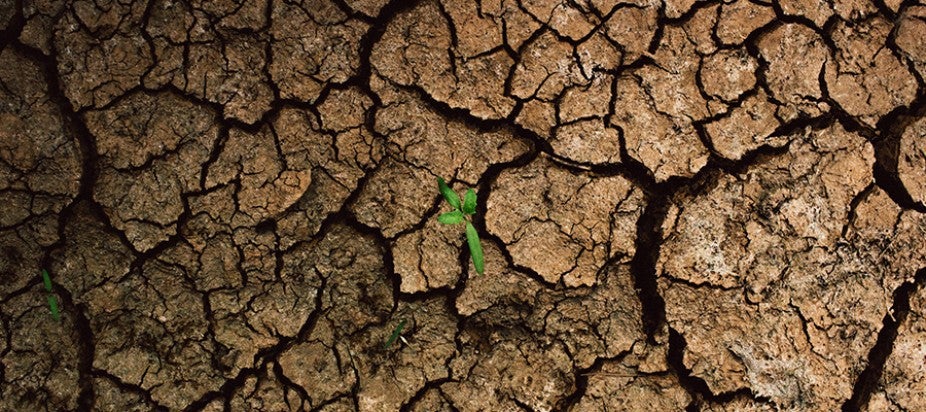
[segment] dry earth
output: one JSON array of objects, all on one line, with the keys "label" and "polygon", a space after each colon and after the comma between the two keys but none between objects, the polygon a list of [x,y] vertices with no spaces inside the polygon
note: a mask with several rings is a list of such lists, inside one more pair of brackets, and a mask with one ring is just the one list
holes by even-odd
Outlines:
[{"label": "dry earth", "polygon": [[[0,410],[521,411],[856,411],[926,411],[926,2],[906,0],[573,0],[219,0],[0,0]],[[460,226],[439,226],[435,216],[448,210],[436,191],[438,175],[459,191],[475,186],[481,198],[475,223],[485,248],[486,274],[477,277]],[[59,323],[51,318],[40,270],[48,268],[63,315]],[[401,321],[401,340],[384,345]]]}]

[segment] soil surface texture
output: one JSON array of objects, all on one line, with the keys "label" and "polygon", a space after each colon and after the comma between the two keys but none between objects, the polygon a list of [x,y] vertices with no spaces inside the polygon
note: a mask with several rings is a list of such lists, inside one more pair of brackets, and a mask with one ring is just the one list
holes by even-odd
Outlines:
[{"label": "soil surface texture", "polygon": [[[0,0],[0,410],[5,411],[638,411],[926,411],[926,1],[909,0]],[[451,210],[438,191],[439,176],[461,195],[471,187],[479,194],[473,223],[484,250],[485,274],[477,275],[463,225],[441,225],[436,217]]]}]

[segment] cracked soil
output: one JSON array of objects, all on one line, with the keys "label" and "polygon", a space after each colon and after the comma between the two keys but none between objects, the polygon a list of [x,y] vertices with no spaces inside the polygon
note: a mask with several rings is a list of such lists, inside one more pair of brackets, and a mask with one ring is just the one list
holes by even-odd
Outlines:
[{"label": "cracked soil", "polygon": [[[923,0],[156,0],[0,0],[0,410],[373,411],[926,411],[926,17]],[[439,225],[436,216],[450,209],[438,195],[436,177],[443,177],[460,193],[473,186],[480,195],[475,224],[485,249],[486,274],[476,276],[461,227]],[[50,272],[62,320],[51,318],[40,270]]]}]

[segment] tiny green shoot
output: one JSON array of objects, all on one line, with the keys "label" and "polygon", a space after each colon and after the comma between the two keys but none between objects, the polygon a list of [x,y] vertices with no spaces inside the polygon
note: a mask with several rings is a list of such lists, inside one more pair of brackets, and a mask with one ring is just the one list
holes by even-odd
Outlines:
[{"label": "tiny green shoot", "polygon": [[[465,223],[465,231],[468,245],[475,269],[478,274],[484,274],[484,256],[479,236],[477,231],[470,221],[474,216],[476,211],[477,199],[476,193],[473,188],[468,189],[464,196],[462,204],[458,195],[446,183],[442,178],[438,177],[438,184],[439,190],[445,199],[455,210],[438,215],[438,221],[443,224],[450,225]],[[471,216],[468,220],[466,216]]]},{"label": "tiny green shoot", "polygon": [[388,348],[399,338],[404,327],[407,321],[406,319],[401,319],[386,342],[385,343],[384,348]]},{"label": "tiny green shoot", "polygon": [[50,277],[47,270],[43,269],[42,272],[43,281],[45,289],[48,292],[47,299],[50,309],[52,316],[56,321],[60,321],[60,316],[57,299],[53,293],[52,295],[52,285]]}]

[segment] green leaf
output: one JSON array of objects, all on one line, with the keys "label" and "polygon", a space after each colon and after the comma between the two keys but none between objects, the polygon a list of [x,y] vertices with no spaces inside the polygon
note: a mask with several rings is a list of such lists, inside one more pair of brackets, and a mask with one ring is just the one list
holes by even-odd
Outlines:
[{"label": "green leaf", "polygon": [[460,209],[461,205],[459,197],[456,192],[451,189],[442,178],[438,177],[438,181],[439,189],[441,193],[447,202],[456,209]]},{"label": "green leaf", "polygon": [[49,294],[47,297],[48,302],[52,316],[55,321],[60,321],[60,317],[58,305],[55,295]]},{"label": "green leaf", "polygon": [[406,323],[406,319],[402,319],[396,327],[386,342],[383,348],[387,348],[390,346],[399,338],[400,334]]},{"label": "green leaf", "polygon": [[464,219],[462,212],[459,210],[455,210],[450,212],[444,213],[438,216],[438,221],[443,224],[451,225],[461,223]]},{"label": "green leaf", "polygon": [[476,230],[471,223],[467,221],[466,224],[466,233],[467,241],[476,271],[480,275],[484,273],[484,257],[483,252],[478,234]]},{"label": "green leaf", "polygon": [[477,199],[475,191],[471,187],[465,194],[462,209],[463,212],[470,215],[474,214],[476,210],[476,205]]},{"label": "green leaf", "polygon": [[54,320],[60,321],[60,316],[58,304],[57,299],[53,293],[52,295],[52,285],[50,277],[46,269],[42,269],[42,275],[44,286],[47,292],[49,292],[47,296],[47,300],[49,305],[50,311]]},{"label": "green leaf", "polygon": [[48,274],[47,270],[43,269],[42,274],[44,286],[47,292],[51,292],[52,290],[52,285],[49,274]]}]

